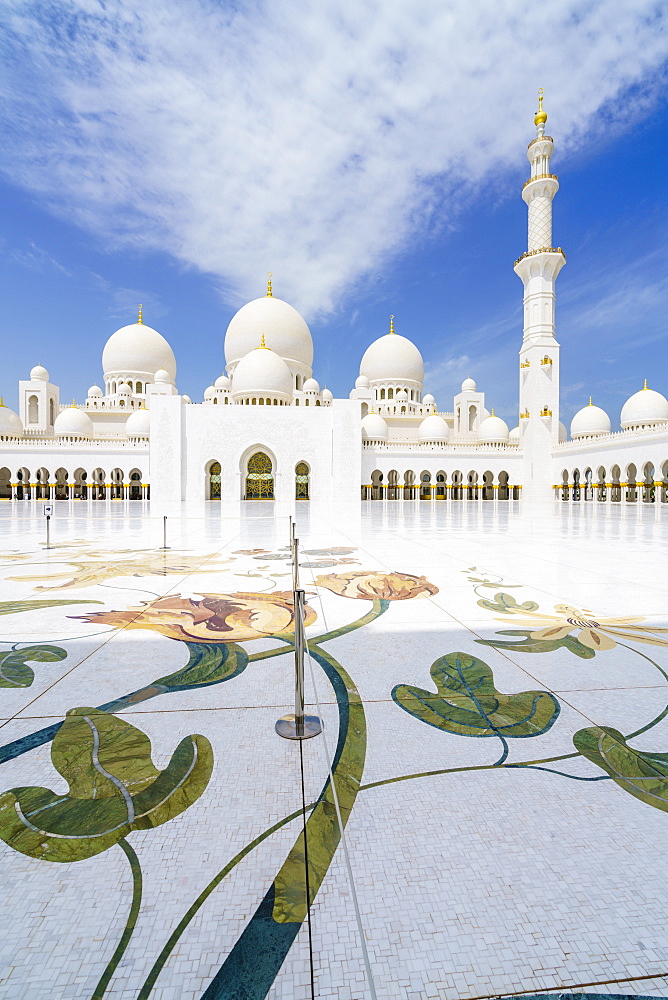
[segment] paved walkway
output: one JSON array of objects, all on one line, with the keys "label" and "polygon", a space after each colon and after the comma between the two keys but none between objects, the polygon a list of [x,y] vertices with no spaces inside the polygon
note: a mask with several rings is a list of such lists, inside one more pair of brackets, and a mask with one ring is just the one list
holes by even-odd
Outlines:
[{"label": "paved walkway", "polygon": [[576,504],[522,510],[520,504],[388,502],[340,508],[301,503],[297,511],[312,671],[306,667],[309,708],[325,720],[325,734],[300,746],[275,736],[274,721],[291,710],[293,681],[291,580],[287,510],[270,503],[169,510],[167,551],[162,551],[162,512],[141,503],[56,503],[51,550],[45,551],[41,504],[0,504],[0,860],[5,898],[0,925],[0,996],[13,1000],[310,998],[346,1000],[377,998],[481,998],[547,992],[668,996],[668,707],[668,511],[651,506]]}]

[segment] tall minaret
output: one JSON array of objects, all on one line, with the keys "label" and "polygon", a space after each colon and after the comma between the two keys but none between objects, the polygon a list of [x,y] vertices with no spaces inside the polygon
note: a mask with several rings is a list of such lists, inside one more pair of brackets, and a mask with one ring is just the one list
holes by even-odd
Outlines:
[{"label": "tall minaret", "polygon": [[529,145],[527,154],[531,167],[531,176],[523,185],[522,196],[528,207],[528,250],[515,262],[514,269],[524,284],[524,330],[520,358],[520,437],[524,458],[523,497],[550,498],[552,491],[552,448],[559,442],[559,345],[555,337],[555,286],[557,277],[566,260],[562,248],[552,246],[552,201],[559,187],[557,177],[550,172],[550,161],[554,148],[553,139],[544,133],[548,114],[543,110],[543,90],[539,94],[539,107],[534,119],[537,133]]}]

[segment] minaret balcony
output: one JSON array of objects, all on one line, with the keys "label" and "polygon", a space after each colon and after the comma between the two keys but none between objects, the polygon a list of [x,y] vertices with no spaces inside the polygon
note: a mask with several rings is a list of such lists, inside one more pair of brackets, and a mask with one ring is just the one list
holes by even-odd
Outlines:
[{"label": "minaret balcony", "polygon": [[550,173],[539,173],[534,176],[530,177],[523,185],[523,189],[535,181],[540,180],[548,179],[558,180],[558,175]]},{"label": "minaret balcony", "polygon": [[565,263],[566,256],[562,248],[558,247],[544,247],[532,250],[529,250],[524,253],[515,261],[514,265],[515,267],[524,259],[543,253],[556,253],[561,254]]}]

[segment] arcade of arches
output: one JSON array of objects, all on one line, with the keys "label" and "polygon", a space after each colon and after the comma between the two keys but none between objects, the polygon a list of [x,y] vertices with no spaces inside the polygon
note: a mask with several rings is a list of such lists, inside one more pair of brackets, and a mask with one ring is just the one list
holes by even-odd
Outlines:
[{"label": "arcade of arches", "polygon": [[521,494],[521,486],[510,483],[508,472],[500,472],[495,483],[493,472],[487,471],[480,474],[476,471],[464,472],[456,470],[449,476],[445,471],[439,471],[434,474],[426,470],[418,474],[411,470],[405,471],[402,477],[396,469],[389,472],[386,481],[383,473],[376,469],[371,475],[371,483],[362,487],[362,500],[479,500],[510,500],[519,499]]},{"label": "arcade of arches", "polygon": [[562,481],[554,487],[556,496],[563,501],[574,501],[621,502],[668,503],[668,461],[665,461],[658,471],[650,461],[638,468],[635,464],[630,464],[623,470],[617,465],[613,465],[607,474],[605,467],[566,470],[562,471]]},{"label": "arcade of arches", "polygon": [[80,467],[72,471],[61,466],[53,472],[43,467],[32,472],[26,468],[21,468],[12,473],[9,468],[3,466],[0,470],[0,499],[36,500],[58,500],[81,499],[102,500],[106,499],[139,500],[150,500],[150,485],[143,482],[142,470],[134,468],[126,472],[118,467],[108,472],[100,468],[86,470]]}]

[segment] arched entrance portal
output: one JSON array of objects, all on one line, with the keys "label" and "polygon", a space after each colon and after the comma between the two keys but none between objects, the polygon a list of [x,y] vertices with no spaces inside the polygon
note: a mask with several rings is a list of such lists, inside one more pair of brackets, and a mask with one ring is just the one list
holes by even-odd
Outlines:
[{"label": "arched entrance portal", "polygon": [[208,471],[208,500],[221,500],[221,464],[216,461],[212,461],[209,466]]},{"label": "arched entrance portal", "polygon": [[306,462],[300,461],[295,468],[295,498],[298,500],[306,500],[310,499],[309,490],[309,467]]},{"label": "arched entrance portal", "polygon": [[270,458],[264,452],[257,452],[248,459],[245,500],[261,500],[274,499],[274,483],[272,463]]}]

